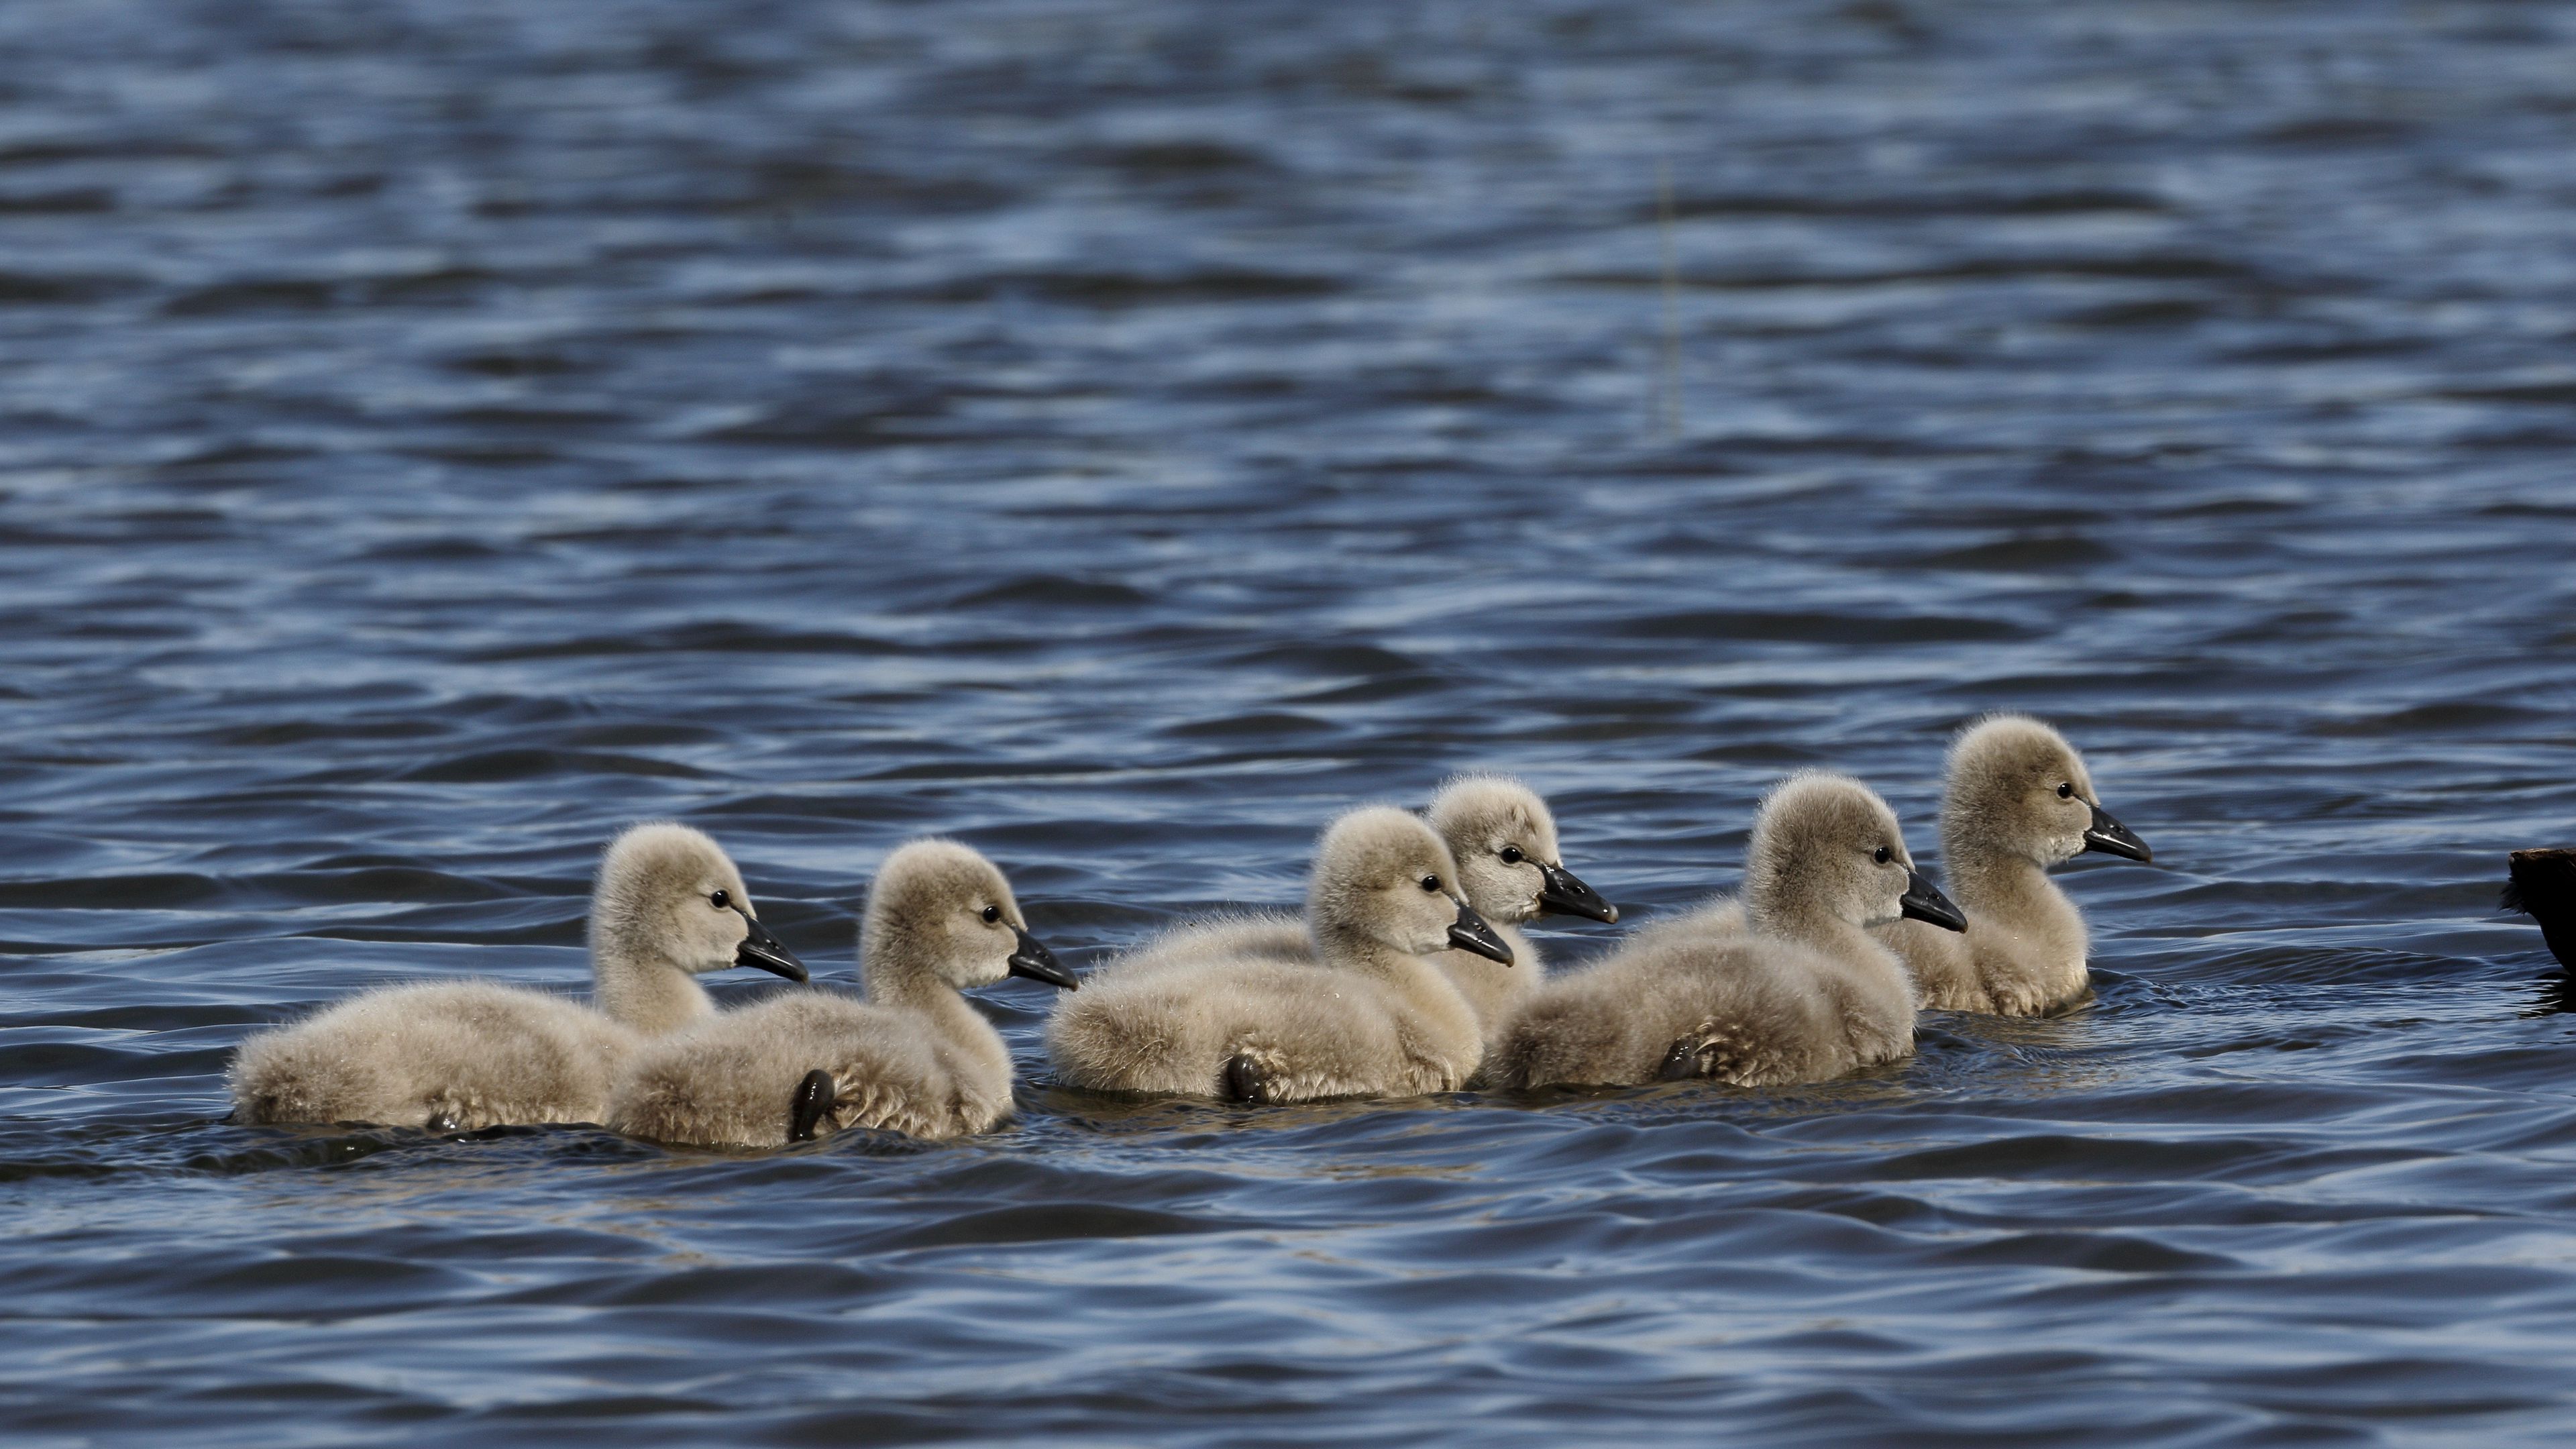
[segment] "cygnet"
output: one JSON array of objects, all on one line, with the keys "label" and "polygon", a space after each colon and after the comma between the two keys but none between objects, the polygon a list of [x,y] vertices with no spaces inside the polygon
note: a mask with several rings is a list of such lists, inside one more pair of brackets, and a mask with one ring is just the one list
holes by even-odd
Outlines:
[{"label": "cygnet", "polygon": [[1752,832],[1740,924],[1721,905],[1694,932],[1679,921],[1647,931],[1596,966],[1549,982],[1507,1027],[1487,1075],[1497,1085],[1516,1088],[1552,1084],[1620,1085],[1697,1076],[1749,1087],[1823,1080],[1911,1053],[1915,1011],[1913,986],[1897,958],[1870,935],[1867,927],[1909,916],[1957,930],[1964,925],[1955,907],[1914,870],[1895,815],[1873,791],[1846,776],[1813,773],[1793,776],[1765,797]]},{"label": "cygnet", "polygon": [[2102,808],[2082,758],[2055,729],[2027,716],[1999,714],[1962,731],[1948,755],[1941,825],[1944,876],[1971,923],[1963,937],[1904,922],[1885,929],[1880,936],[1905,959],[1920,985],[1925,1008],[2011,1015],[2043,1014],[2078,1003],[2089,995],[2088,936],[2082,912],[2045,873],[2051,867],[2089,850],[2145,863],[2153,858],[2147,845]]},{"label": "cygnet", "polygon": [[1437,833],[1410,813],[1379,805],[1345,813],[1322,836],[1310,876],[1306,922],[1315,957],[1305,961],[1223,952],[1189,958],[1148,946],[1142,971],[1118,962],[1093,975],[1081,997],[1061,1003],[1047,1030],[1050,1057],[1059,1081],[1080,1088],[1275,1102],[1452,1091],[1474,1074],[1482,1055],[1482,1033],[1472,1010],[1431,958],[1455,946],[1508,967],[1512,949],[1462,896],[1457,867]]},{"label": "cygnet", "polygon": [[1003,874],[981,854],[955,841],[923,838],[906,844],[887,857],[871,890],[858,934],[864,998],[820,989],[782,994],[642,1049],[616,1081],[608,1123],[619,1131],[660,1141],[713,1146],[777,1146],[851,1128],[890,1130],[927,1139],[984,1132],[1012,1114],[1013,1063],[999,1034],[959,992],[1021,976],[1071,990],[1077,979],[1032,935]]},{"label": "cygnet", "polygon": [[[1547,974],[1541,954],[1515,927],[1542,914],[1569,914],[1607,923],[1619,919],[1616,908],[1563,866],[1554,818],[1545,800],[1521,781],[1497,775],[1471,774],[1454,777],[1437,792],[1423,813],[1454,857],[1464,896],[1511,950],[1508,968],[1463,948],[1443,950],[1430,956],[1475,1013],[1489,1041]],[[1218,918],[1177,928],[1128,958],[1121,970],[1151,970],[1163,964],[1228,956],[1312,962],[1316,948],[1303,920],[1293,916],[1269,914]]]},{"label": "cygnet", "polygon": [[595,1007],[540,991],[475,980],[400,985],[362,993],[295,1024],[257,1034],[242,1043],[229,1074],[236,1120],[246,1123],[377,1123],[456,1131],[513,1123],[600,1121],[619,1063],[645,1039],[680,1029],[714,1013],[695,975],[741,965],[805,981],[806,969],[758,922],[738,869],[709,836],[684,826],[662,822],[634,826],[609,846],[598,870],[589,924]]}]

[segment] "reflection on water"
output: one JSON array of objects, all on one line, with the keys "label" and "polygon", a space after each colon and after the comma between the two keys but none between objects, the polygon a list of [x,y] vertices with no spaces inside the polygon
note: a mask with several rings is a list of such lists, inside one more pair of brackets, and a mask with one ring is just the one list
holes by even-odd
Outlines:
[{"label": "reflection on water", "polygon": [[2532,993],[2532,1009],[2524,1014],[2530,1016],[2543,1016],[2567,1012],[2576,1006],[2576,980],[2562,969],[2540,979]]}]

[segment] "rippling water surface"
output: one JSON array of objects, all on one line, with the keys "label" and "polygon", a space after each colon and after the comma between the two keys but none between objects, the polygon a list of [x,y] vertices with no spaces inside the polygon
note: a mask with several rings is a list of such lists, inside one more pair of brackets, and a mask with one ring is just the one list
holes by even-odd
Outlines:
[{"label": "rippling water surface", "polygon": [[[2576,11],[2565,6],[1822,4],[152,4],[17,0],[0,36],[0,1420],[13,1444],[1144,1442],[1549,1445],[1571,1442],[2282,1444],[2562,1442],[2576,1426],[2576,1036],[2537,932],[2493,909],[2504,850],[2575,835]],[[1731,884],[1753,800],[1783,770],[1832,764],[1878,783],[1926,849],[1948,733],[1997,706],[2058,720],[2158,861],[2066,870],[2096,929],[2099,1002],[2055,1021],[1928,1017],[1918,1058],[1855,1080],[1783,1092],[1694,1088],[1253,1110],[1084,1097],[1044,1079],[1037,986],[988,993],[1025,1073],[1017,1124],[955,1146],[844,1139],[768,1156],[676,1153],[577,1127],[478,1136],[226,1126],[221,1069],[244,1034],[375,982],[468,972],[576,988],[588,869],[622,822],[676,815],[732,847],[782,936],[837,979],[873,864],[910,834],[953,831],[1003,862],[1041,932],[1079,963],[1211,905],[1293,901],[1313,830],[1352,799],[1415,801],[1462,766],[1519,771],[1558,803],[1572,864],[1643,920]],[[1563,961],[1611,938],[1591,928],[1545,938]]]}]

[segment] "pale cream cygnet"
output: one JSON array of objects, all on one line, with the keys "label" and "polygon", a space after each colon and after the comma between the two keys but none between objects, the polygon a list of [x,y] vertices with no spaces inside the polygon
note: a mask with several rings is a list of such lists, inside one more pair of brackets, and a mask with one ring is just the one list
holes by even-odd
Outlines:
[{"label": "pale cream cygnet", "polygon": [[2000,715],[1976,723],[1960,734],[1948,755],[1941,823],[1944,876],[1970,922],[1964,937],[1906,922],[1883,928],[1879,936],[1905,959],[1920,985],[1925,1008],[2014,1015],[2040,1014],[2078,1003],[2089,995],[2088,934],[2082,912],[2046,874],[2049,868],[2090,850],[2142,862],[2152,859],[2148,846],[2102,808],[2082,758],[2055,729],[2027,716]]},{"label": "pale cream cygnet", "polygon": [[595,1006],[536,990],[477,980],[406,984],[365,992],[291,1025],[259,1033],[241,1044],[229,1074],[236,1120],[246,1123],[377,1123],[452,1131],[515,1123],[600,1121],[618,1064],[643,1042],[714,1014],[696,975],[743,964],[802,981],[806,970],[757,920],[740,873],[713,839],[685,826],[660,821],[632,827],[611,844],[599,865],[589,923]]},{"label": "pale cream cygnet", "polygon": [[[1511,950],[1508,968],[1476,952],[1452,947],[1430,956],[1474,1012],[1489,1041],[1547,975],[1542,955],[1515,927],[1541,915],[1556,913],[1615,923],[1618,910],[1563,866],[1554,817],[1545,800],[1521,781],[1497,775],[1469,774],[1448,780],[1428,804],[1423,815],[1451,852],[1464,896]],[[1290,915],[1260,914],[1220,918],[1186,925],[1160,937],[1122,963],[1122,970],[1151,970],[1163,964],[1230,956],[1312,962],[1316,948],[1303,920]]]},{"label": "pale cream cygnet", "polygon": [[1908,915],[1959,928],[1958,911],[1913,869],[1897,820],[1877,794],[1846,776],[1812,773],[1790,777],[1765,798],[1752,831],[1740,921],[1716,912],[1693,931],[1685,920],[1646,931],[1596,966],[1552,980],[1507,1026],[1486,1074],[1497,1086],[1530,1087],[1553,1083],[1617,1085],[1696,1077],[1749,1086],[1818,1081],[1911,1054],[1915,1013],[1914,987],[1898,960],[1867,928]]},{"label": "pale cream cygnet", "polygon": [[1414,1095],[1460,1088],[1475,1071],[1482,1056],[1482,1032],[1472,1010],[1431,958],[1457,946],[1504,967],[1512,950],[1462,896],[1457,867],[1438,835],[1412,814],[1382,806],[1354,810],[1335,821],[1321,837],[1310,876],[1307,914],[1312,960],[1220,952],[1194,957],[1148,947],[1144,970],[1117,963],[1094,973],[1080,997],[1061,1003],[1047,1030],[1050,1058],[1059,1081],[1079,1088],[1284,1102],[1336,1097]]},{"label": "pale cream cygnet", "polygon": [[864,997],[820,989],[786,993],[644,1048],[617,1080],[607,1123],[619,1131],[660,1141],[713,1146],[777,1146],[851,1128],[888,1130],[928,1139],[988,1131],[1013,1112],[1013,1067],[1006,1045],[989,1022],[959,993],[1019,976],[1070,989],[1077,981],[1031,933],[1004,875],[980,853],[952,840],[924,839],[906,843],[885,860],[871,889],[858,934]]}]

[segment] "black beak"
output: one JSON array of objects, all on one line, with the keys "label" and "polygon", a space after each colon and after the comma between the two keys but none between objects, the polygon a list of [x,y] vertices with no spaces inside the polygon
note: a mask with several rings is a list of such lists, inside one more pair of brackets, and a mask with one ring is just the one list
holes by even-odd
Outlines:
[{"label": "black beak", "polygon": [[1968,925],[1966,917],[1936,886],[1916,872],[1909,871],[1909,885],[1901,900],[1901,917],[1920,920],[1949,931],[1964,932]]},{"label": "black beak", "polygon": [[1468,951],[1507,966],[1512,964],[1513,954],[1509,946],[1474,908],[1461,902],[1458,907],[1458,915],[1447,931],[1450,947]]},{"label": "black beak", "polygon": [[800,984],[810,979],[806,967],[747,911],[735,905],[736,912],[742,915],[748,928],[746,937],[738,948],[734,965],[760,968]]},{"label": "black beak", "polygon": [[1008,975],[1036,980],[1067,990],[1078,989],[1078,979],[1055,958],[1046,946],[1024,930],[1016,927],[1017,947],[1008,960]]},{"label": "black beak", "polygon": [[2097,804],[2092,807],[2092,821],[2083,836],[2084,849],[2108,854],[2139,862],[2150,862],[2152,858],[2150,847]]},{"label": "black beak", "polygon": [[1544,883],[1538,899],[1542,911],[1574,915],[1606,923],[1615,923],[1618,918],[1618,909],[1591,888],[1561,866],[1538,862]]}]

